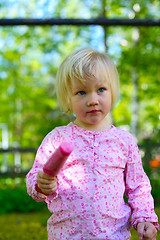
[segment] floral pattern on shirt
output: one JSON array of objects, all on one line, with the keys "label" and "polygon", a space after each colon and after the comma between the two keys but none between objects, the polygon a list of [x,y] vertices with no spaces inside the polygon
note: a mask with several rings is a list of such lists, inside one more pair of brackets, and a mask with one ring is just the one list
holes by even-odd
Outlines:
[{"label": "floral pattern on shirt", "polygon": [[[76,240],[94,240],[92,239],[126,240],[130,240],[130,233],[129,229],[131,224],[136,228],[137,223],[144,221],[152,222],[158,230],[158,220],[154,210],[154,206],[149,179],[144,172],[141,159],[137,145],[132,135],[124,130],[112,126],[110,130],[101,132],[93,131],[89,131],[81,128],[72,123],[65,126],[57,127],[46,136],[38,150],[33,167],[27,176],[27,186],[28,194],[32,196],[36,201],[47,201],[48,208],[52,215],[48,221],[47,227],[49,236],[48,237],[49,240],[67,239]],[[62,141],[68,141],[73,144],[74,149],[59,173],[57,178],[58,182],[58,189],[54,195],[48,197],[40,193],[35,190],[37,172],[42,170],[44,164]],[[124,192],[128,198],[128,204],[123,200]],[[129,221],[132,212],[132,222]]]}]

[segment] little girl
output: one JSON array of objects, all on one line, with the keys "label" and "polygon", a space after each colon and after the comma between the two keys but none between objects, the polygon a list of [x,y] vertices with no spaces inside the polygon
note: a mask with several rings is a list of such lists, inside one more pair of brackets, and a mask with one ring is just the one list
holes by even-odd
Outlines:
[{"label": "little girl", "polygon": [[[57,76],[56,88],[58,101],[62,110],[68,113],[74,113],[76,117],[75,121],[70,123],[66,126],[57,127],[46,136],[38,150],[33,167],[27,176],[27,186],[28,194],[32,196],[36,201],[46,201],[48,208],[52,215],[48,221],[48,240],[106,240],[129,240],[131,236],[129,230],[131,225],[137,230],[139,239],[143,239],[156,240],[157,231],[159,227],[157,217],[154,211],[154,205],[152,196],[150,183],[143,169],[140,155],[135,140],[131,134],[110,124],[106,118],[117,99],[119,94],[119,77],[115,66],[109,57],[89,48],[76,51],[69,55],[62,63],[58,71]],[[53,153],[63,141],[71,142],[74,147],[73,151],[56,177],[51,177],[43,173],[43,166]],[[124,202],[123,197],[125,193],[128,199],[128,204]],[[132,215],[131,224],[130,217]]]}]

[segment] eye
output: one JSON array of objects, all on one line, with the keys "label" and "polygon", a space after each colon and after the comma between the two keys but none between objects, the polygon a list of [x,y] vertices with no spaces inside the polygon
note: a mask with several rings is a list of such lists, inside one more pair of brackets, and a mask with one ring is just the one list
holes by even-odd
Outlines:
[{"label": "eye", "polygon": [[76,94],[80,96],[85,95],[85,91],[80,91]]},{"label": "eye", "polygon": [[106,89],[102,87],[103,88],[99,88],[98,91],[98,93],[101,93],[105,91]]}]

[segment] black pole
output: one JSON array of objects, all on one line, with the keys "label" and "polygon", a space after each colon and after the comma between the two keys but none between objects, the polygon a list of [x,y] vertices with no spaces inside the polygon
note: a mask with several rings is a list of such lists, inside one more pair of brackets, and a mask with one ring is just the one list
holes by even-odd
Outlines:
[{"label": "black pole", "polygon": [[34,153],[38,150],[35,148],[12,148],[4,149],[0,148],[0,153],[13,153],[17,152],[22,153]]},{"label": "black pole", "polygon": [[158,19],[111,19],[105,18],[85,19],[63,19],[59,18],[39,19],[28,19],[16,18],[14,19],[0,19],[0,26],[9,26],[26,25],[30,26],[47,25],[52,25],[50,26],[57,25],[73,25],[78,26],[76,25],[83,26],[91,25],[110,26],[156,26],[160,26],[160,20]]}]

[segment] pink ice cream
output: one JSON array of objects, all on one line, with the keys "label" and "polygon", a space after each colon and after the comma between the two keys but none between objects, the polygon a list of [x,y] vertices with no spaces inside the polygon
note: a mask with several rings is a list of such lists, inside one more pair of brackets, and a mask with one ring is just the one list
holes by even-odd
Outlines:
[{"label": "pink ice cream", "polygon": [[43,168],[44,173],[48,175],[53,177],[57,175],[60,170],[63,166],[65,162],[73,150],[73,147],[71,143],[67,142],[63,142],[56,150],[46,163]]}]

